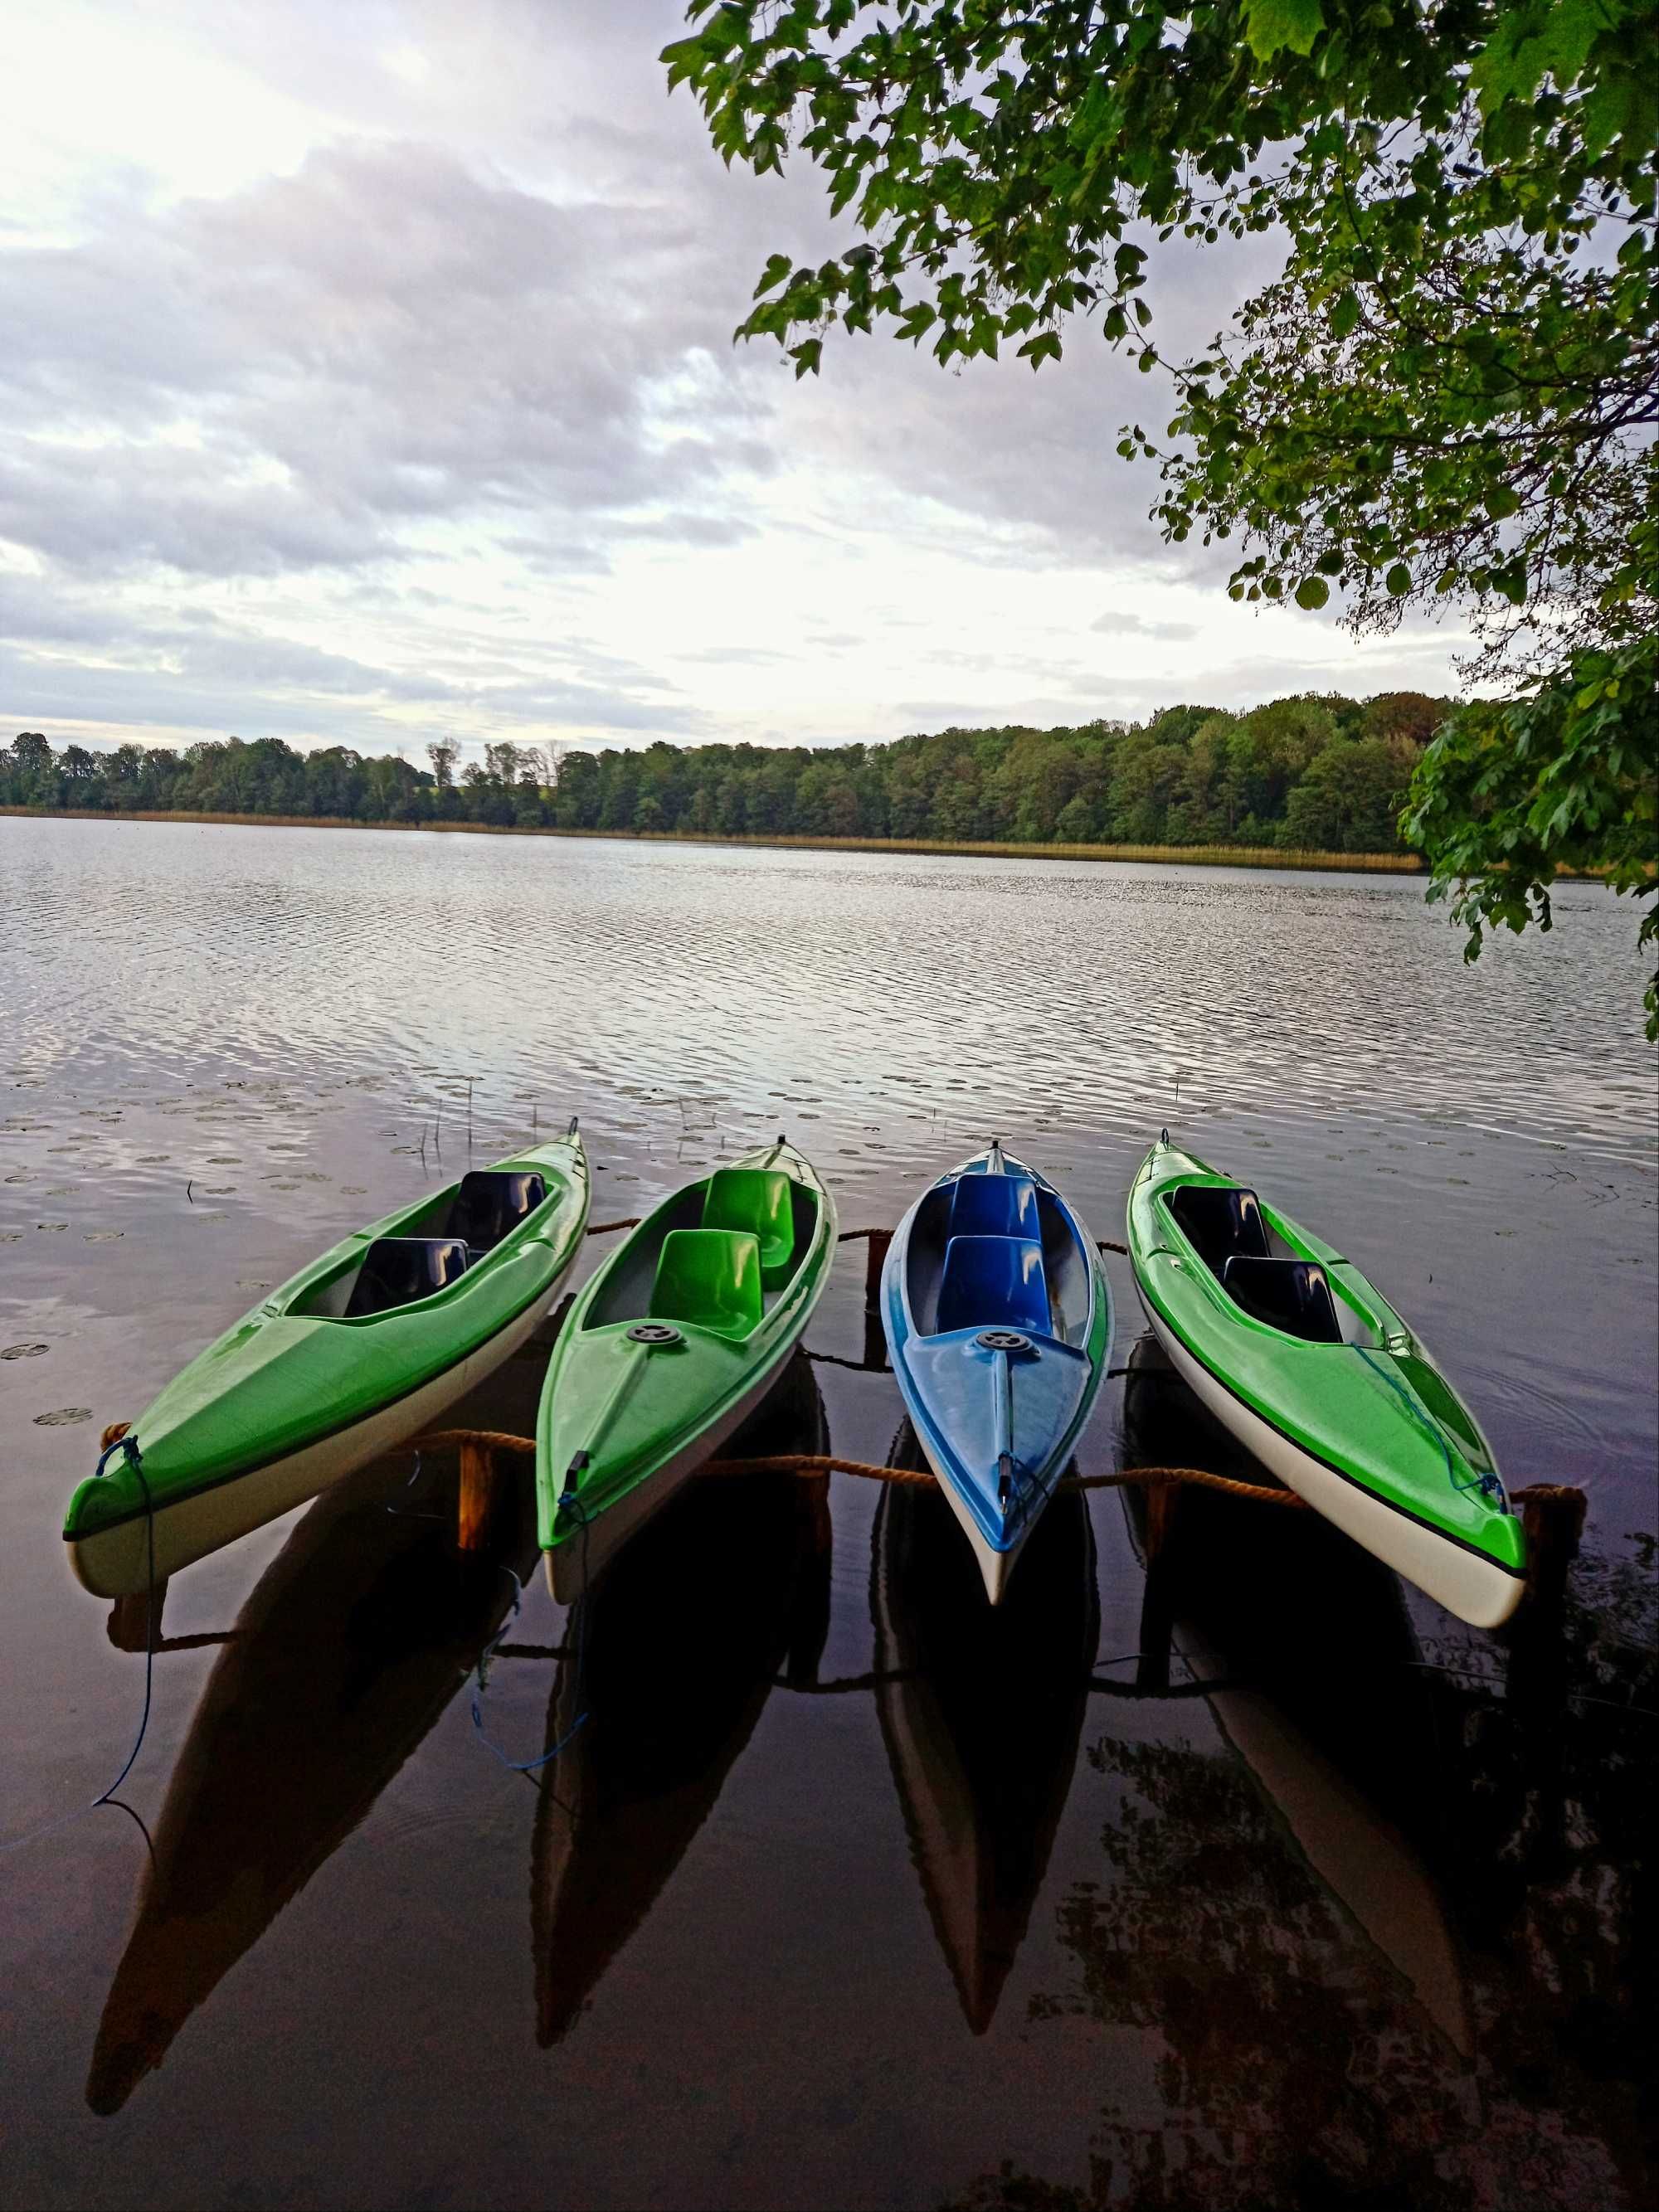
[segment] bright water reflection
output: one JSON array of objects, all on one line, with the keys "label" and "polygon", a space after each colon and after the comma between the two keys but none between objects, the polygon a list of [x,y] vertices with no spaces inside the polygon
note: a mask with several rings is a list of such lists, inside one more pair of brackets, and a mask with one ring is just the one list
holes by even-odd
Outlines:
[{"label": "bright water reflection", "polygon": [[[1109,1237],[1146,1140],[1164,1122],[1350,1250],[1428,1336],[1484,1419],[1511,1475],[1581,1481],[1591,1502],[1563,1660],[1512,1704],[1513,1658],[1337,1550],[1218,1523],[1159,1613],[1117,1498],[1054,1530],[1058,1605],[975,1654],[975,1586],[946,1589],[952,1530],[852,1481],[820,1498],[697,1498],[592,1606],[592,1678],[572,1673],[572,1630],[537,1589],[490,1682],[491,1733],[528,1756],[590,1698],[610,1722],[538,1788],[483,1757],[458,1693],[510,1589],[459,1582],[441,1527],[386,1517],[403,1468],[201,1563],[169,1590],[154,1723],[131,1786],[155,1846],[106,1813],[6,1861],[0,1963],[16,2021],[1,2155],[18,2202],[1202,2203],[1249,2164],[1261,2202],[1644,2203],[1633,2109],[1633,1923],[1654,1516],[1655,1102],[1629,917],[1591,886],[1569,889],[1552,939],[1499,947],[1474,971],[1412,881],[495,839],[0,820],[0,1657],[14,1686],[0,1820],[11,1836],[96,1794],[130,1742],[142,1668],[64,1573],[56,1517],[103,1421],[132,1412],[198,1344],[335,1235],[580,1110],[607,1218],[782,1126],[836,1184],[846,1224],[891,1222],[921,1180],[997,1133],[1030,1153]],[[840,1265],[769,1446],[884,1458],[898,1423],[890,1376],[866,1370],[860,1261]],[[1183,1394],[1110,1385],[1085,1447],[1088,1465],[1203,1457]],[[540,1376],[522,1360],[478,1416],[522,1429]],[[1097,1628],[1101,1661],[1150,1650],[1085,1695],[1075,1664]],[[1116,1260],[1122,1359],[1138,1325]]]}]

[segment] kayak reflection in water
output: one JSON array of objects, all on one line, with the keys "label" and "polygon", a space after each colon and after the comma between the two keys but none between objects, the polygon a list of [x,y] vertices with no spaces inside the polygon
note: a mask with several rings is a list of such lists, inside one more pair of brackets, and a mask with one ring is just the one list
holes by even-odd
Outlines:
[{"label": "kayak reflection in water", "polygon": [[503,1561],[522,1579],[536,1561],[533,1514],[527,1485],[519,1489],[517,1525],[502,1528],[495,1557],[457,1560],[455,1469],[435,1468],[410,1492],[408,1457],[400,1455],[316,1500],[251,1593],[206,1684],[169,1784],[133,1926],[102,2015],[87,2087],[88,2103],[99,2114],[118,2111],[144,2074],[159,2065],[184,2024],[356,1827],[444,1712],[507,1614],[514,1590]]},{"label": "kayak reflection in water", "polygon": [[[1095,1548],[1085,1497],[1073,1491],[1056,1495],[1025,1542],[1020,1571],[994,1610],[987,1607],[975,1563],[964,1552],[948,1502],[936,1486],[892,1486],[882,1492],[872,1529],[871,1607],[876,1641],[877,1706],[891,1771],[931,1918],[969,2024],[976,2035],[988,2029],[1030,1922],[1073,1777],[1099,1632]],[[925,1464],[907,1423],[891,1459],[901,1467]]]},{"label": "kayak reflection in water", "polygon": [[[830,1553],[824,1479],[763,1474],[696,1480],[637,1533],[571,1612],[548,1715],[547,1745],[569,1739],[543,1778],[532,1850],[532,1910],[538,2041],[552,2045],[573,2027],[614,1958],[641,1925],[719,1798],[727,1775],[750,1738],[780,1670],[811,1680],[828,1627]],[[808,1363],[798,1355],[769,1398],[726,1448],[729,1457],[828,1451],[825,1412]]]}]

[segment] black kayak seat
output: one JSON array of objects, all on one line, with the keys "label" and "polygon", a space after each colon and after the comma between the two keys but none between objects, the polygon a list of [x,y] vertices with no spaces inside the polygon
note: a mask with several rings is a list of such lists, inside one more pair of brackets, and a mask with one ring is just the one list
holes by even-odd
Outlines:
[{"label": "black kayak seat", "polygon": [[1206,1265],[1220,1278],[1229,1261],[1235,1255],[1267,1260],[1271,1251],[1257,1194],[1253,1190],[1241,1186],[1180,1186],[1168,1200],[1170,1212]]},{"label": "black kayak seat", "polygon": [[1315,1344],[1341,1344],[1343,1339],[1328,1279],[1323,1268],[1316,1263],[1289,1258],[1235,1255],[1227,1261],[1221,1273],[1222,1285],[1236,1304],[1254,1318]]},{"label": "black kayak seat", "polygon": [[470,1171],[464,1176],[450,1210],[447,1230],[450,1236],[461,1240],[476,1255],[491,1249],[546,1200],[546,1185],[541,1175],[529,1171],[493,1170]]},{"label": "black kayak seat", "polygon": [[360,1317],[385,1312],[428,1297],[458,1279],[469,1264],[466,1244],[454,1237],[415,1238],[379,1237],[369,1244],[344,1311],[347,1317]]},{"label": "black kayak seat", "polygon": [[1006,1236],[1041,1242],[1036,1184],[1027,1176],[975,1173],[960,1176],[955,1186],[950,1216],[949,1235]]},{"label": "black kayak seat", "polygon": [[1050,1334],[1051,1317],[1041,1244],[1035,1240],[994,1235],[951,1236],[945,1246],[939,1294],[936,1328],[940,1334],[967,1328],[1002,1328]]}]

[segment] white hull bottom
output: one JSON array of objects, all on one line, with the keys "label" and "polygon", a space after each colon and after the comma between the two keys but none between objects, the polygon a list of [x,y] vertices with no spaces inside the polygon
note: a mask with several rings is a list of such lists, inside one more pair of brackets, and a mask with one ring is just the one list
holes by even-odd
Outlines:
[{"label": "white hull bottom", "polygon": [[964,1533],[982,1578],[988,1601],[994,1606],[1000,1603],[1013,1570],[1035,1524],[1034,1516],[1015,1543],[1000,1552],[989,1545],[976,1524],[967,1504],[952,1482],[947,1480],[933,1456],[927,1442],[913,1424],[919,1444],[939,1487]]},{"label": "white hull bottom", "polygon": [[1200,1364],[1143,1299],[1152,1325],[1171,1365],[1208,1411],[1266,1468],[1354,1540],[1459,1617],[1478,1627],[1494,1628],[1512,1615],[1523,1593],[1524,1581],[1392,1509],[1303,1450],[1242,1403]]},{"label": "white hull bottom", "polygon": [[696,1471],[719,1451],[780,1379],[788,1361],[787,1358],[774,1364],[753,1387],[712,1425],[615,1504],[598,1514],[587,1528],[544,1553],[548,1584],[557,1603],[570,1606],[593,1583],[635,1532],[659,1510]]},{"label": "white hull bottom", "polygon": [[[300,1451],[158,1510],[154,1516],[154,1576],[158,1584],[181,1569],[277,1518],[426,1429],[440,1413],[491,1374],[530,1338],[546,1316],[556,1284],[519,1317],[464,1361],[380,1412]],[[112,1599],[146,1592],[150,1571],[146,1518],[140,1516],[69,1545],[71,1565],[80,1582],[96,1596]]]}]

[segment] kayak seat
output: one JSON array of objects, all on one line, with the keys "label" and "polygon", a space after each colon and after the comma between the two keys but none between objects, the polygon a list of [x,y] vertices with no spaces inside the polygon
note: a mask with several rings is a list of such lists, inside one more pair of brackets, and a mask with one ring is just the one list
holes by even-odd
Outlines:
[{"label": "kayak seat", "polygon": [[945,1246],[938,1302],[937,1334],[975,1327],[1002,1327],[1051,1334],[1050,1310],[1041,1244],[1034,1240],[1003,1236],[951,1236]]},{"label": "kayak seat", "polygon": [[465,1173],[449,1212],[448,1234],[463,1241],[475,1256],[493,1248],[546,1199],[546,1183],[540,1174],[527,1171],[481,1170]]},{"label": "kayak seat", "polygon": [[459,1277],[469,1263],[466,1244],[453,1237],[417,1238],[386,1237],[374,1240],[368,1248],[344,1311],[346,1317],[361,1317],[391,1310],[433,1294]]},{"label": "kayak seat", "polygon": [[648,1309],[650,1318],[685,1323],[730,1336],[745,1336],[760,1322],[763,1309],[760,1244],[752,1234],[723,1230],[697,1229],[670,1231],[663,1239]]},{"label": "kayak seat", "polygon": [[722,1169],[709,1176],[702,1219],[704,1229],[750,1233],[757,1240],[763,1289],[777,1289],[789,1273],[794,1257],[795,1240],[791,1178],[781,1171],[749,1169]]},{"label": "kayak seat", "polygon": [[1224,1290],[1246,1313],[1276,1328],[1314,1343],[1340,1344],[1343,1339],[1325,1269],[1315,1263],[1288,1258],[1267,1258],[1236,1255],[1226,1261],[1220,1278]]},{"label": "kayak seat", "polygon": [[975,1173],[961,1176],[954,1188],[948,1235],[1004,1236],[1041,1241],[1036,1186],[1028,1177]]},{"label": "kayak seat", "polygon": [[1249,1188],[1234,1186],[1182,1186],[1172,1194],[1168,1201],[1171,1213],[1206,1265],[1220,1278],[1229,1260],[1236,1255],[1267,1260],[1271,1251],[1257,1194]]}]

